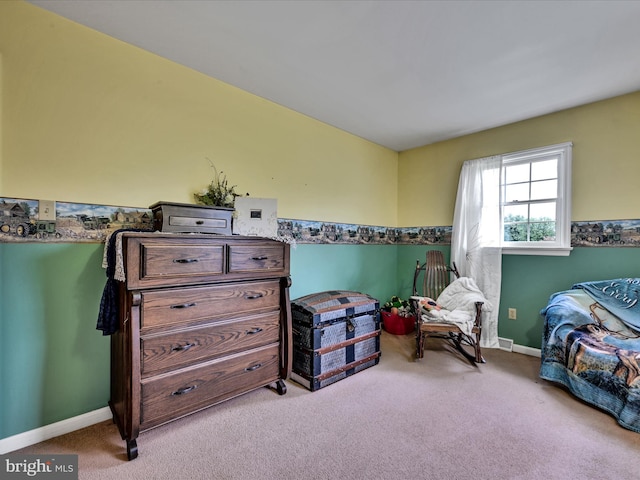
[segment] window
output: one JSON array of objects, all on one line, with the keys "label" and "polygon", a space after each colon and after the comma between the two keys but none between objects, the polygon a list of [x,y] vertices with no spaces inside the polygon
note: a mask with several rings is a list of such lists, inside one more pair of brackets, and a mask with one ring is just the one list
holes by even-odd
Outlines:
[{"label": "window", "polygon": [[560,255],[567,255],[571,249],[570,244],[571,171],[572,143],[556,145],[503,155],[502,160],[500,195],[502,244],[505,253]]}]

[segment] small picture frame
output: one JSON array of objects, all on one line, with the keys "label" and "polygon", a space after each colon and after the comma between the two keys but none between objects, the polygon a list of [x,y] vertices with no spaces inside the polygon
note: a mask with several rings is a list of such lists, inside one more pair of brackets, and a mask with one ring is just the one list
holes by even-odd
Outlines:
[{"label": "small picture frame", "polygon": [[277,216],[277,199],[246,197],[237,197],[234,204],[235,212],[235,217],[233,223],[233,233],[238,235],[251,236],[258,236],[271,238],[277,236],[278,225]]}]

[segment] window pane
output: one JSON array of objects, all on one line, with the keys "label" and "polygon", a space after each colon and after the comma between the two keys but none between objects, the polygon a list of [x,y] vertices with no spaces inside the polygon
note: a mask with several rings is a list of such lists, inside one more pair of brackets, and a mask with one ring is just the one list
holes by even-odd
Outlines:
[{"label": "window pane", "polygon": [[552,179],[557,178],[557,159],[550,160],[532,163],[531,176],[531,181],[547,179]]},{"label": "window pane", "polygon": [[499,191],[502,216],[501,222],[503,227],[501,234],[506,247],[527,248],[522,250],[536,255],[550,247],[570,250],[569,224],[570,220],[570,175],[572,147],[570,143],[556,145],[508,154],[502,157],[502,179]]},{"label": "window pane", "polygon": [[556,238],[555,233],[555,222],[538,222],[530,224],[530,241],[555,241]]},{"label": "window pane", "polygon": [[504,224],[504,241],[513,242],[527,242],[527,223],[517,223],[515,224]]},{"label": "window pane", "polygon": [[548,180],[546,181],[539,181],[531,183],[531,200],[542,199],[548,199],[557,197],[557,180]]},{"label": "window pane", "polygon": [[525,205],[521,205],[505,206],[503,209],[503,220],[506,224],[508,222],[519,221],[528,221],[528,206],[526,203]]},{"label": "window pane", "polygon": [[530,164],[526,163],[526,164],[507,166],[505,169],[505,183],[509,184],[513,183],[522,182],[526,182],[530,180],[529,176],[530,168]]},{"label": "window pane", "polygon": [[505,188],[505,202],[521,201],[525,201],[529,200],[529,183],[518,183],[520,184],[507,185]]},{"label": "window pane", "polygon": [[549,202],[547,203],[531,204],[530,209],[530,220],[533,221],[550,220],[555,221],[556,217],[556,202]]}]

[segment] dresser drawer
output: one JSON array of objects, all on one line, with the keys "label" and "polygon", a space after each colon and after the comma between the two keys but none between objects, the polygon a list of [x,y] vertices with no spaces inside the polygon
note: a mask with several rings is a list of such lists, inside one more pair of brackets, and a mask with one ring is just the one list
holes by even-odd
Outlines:
[{"label": "dresser drawer", "polygon": [[261,272],[267,272],[280,273],[285,271],[285,247],[282,243],[274,245],[229,245],[229,273],[239,273],[250,272],[254,273]]},{"label": "dresser drawer", "polygon": [[285,276],[289,274],[289,244],[258,238],[249,240],[245,237],[237,238],[219,235],[164,235],[150,234],[134,236],[125,234],[126,243],[124,251],[126,256],[127,289],[132,290],[136,289],[223,282],[277,276]]},{"label": "dresser drawer", "polygon": [[141,280],[159,278],[172,280],[176,277],[207,275],[220,275],[224,273],[224,245],[191,244],[177,245],[167,245],[141,244],[141,252],[142,260],[140,276]]},{"label": "dresser drawer", "polygon": [[279,280],[266,280],[264,281],[170,289],[164,289],[141,292],[141,309],[140,318],[141,334],[147,334],[174,327],[180,328],[190,325],[200,324],[213,320],[225,320],[233,318],[240,318],[248,315],[278,310],[280,301]]},{"label": "dresser drawer", "polygon": [[171,373],[143,379],[141,383],[141,430],[147,429],[178,417],[185,415],[261,386],[267,385],[279,378],[279,344],[274,344],[187,368]]},{"label": "dresser drawer", "polygon": [[226,242],[208,242],[204,239],[196,238],[191,239],[177,236],[172,238],[148,236],[150,237],[132,238],[125,237],[127,246],[124,250],[126,257],[126,280],[128,289],[144,288],[203,283],[219,280],[224,277],[226,261]]},{"label": "dresser drawer", "polygon": [[203,327],[186,329],[174,333],[150,336],[141,338],[142,368],[143,377],[183,367],[192,364],[278,342],[280,335],[280,312],[276,311],[239,320],[224,322]]},{"label": "dresser drawer", "polygon": [[210,233],[216,234],[231,235],[232,231],[231,227],[233,208],[213,207],[199,205],[159,202],[149,207],[152,211],[154,220],[154,229],[164,232],[177,232]]}]

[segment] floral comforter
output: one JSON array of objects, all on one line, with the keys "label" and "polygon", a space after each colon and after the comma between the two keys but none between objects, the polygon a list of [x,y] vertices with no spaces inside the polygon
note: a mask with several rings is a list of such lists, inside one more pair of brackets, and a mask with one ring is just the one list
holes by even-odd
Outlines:
[{"label": "floral comforter", "polygon": [[[547,306],[541,313],[545,318],[542,343],[540,378],[565,385],[573,395],[612,414],[621,426],[640,433],[640,331],[636,327],[640,322],[640,312],[634,309],[640,291],[639,279],[618,279],[575,285],[573,289],[553,294]],[[613,295],[616,285],[631,286],[622,293]]]}]

